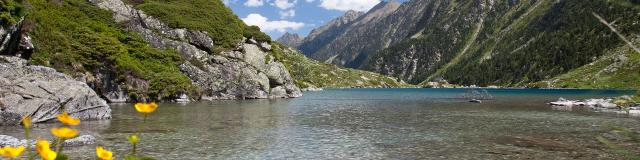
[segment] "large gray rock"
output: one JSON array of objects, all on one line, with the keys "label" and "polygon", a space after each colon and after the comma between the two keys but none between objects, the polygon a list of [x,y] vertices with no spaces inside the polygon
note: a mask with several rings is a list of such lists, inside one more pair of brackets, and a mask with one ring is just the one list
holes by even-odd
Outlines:
[{"label": "large gray rock", "polygon": [[70,77],[58,72],[51,68],[39,66],[30,66],[26,65],[26,61],[17,57],[10,57],[0,56],[0,102],[2,106],[0,110],[0,125],[14,125],[19,123],[20,118],[15,118],[30,115],[33,122],[42,122],[54,119],[56,115],[65,111],[75,117],[85,120],[106,119],[111,118],[111,110],[106,101],[100,98],[86,83],[75,80]]},{"label": "large gray rock", "polygon": [[179,66],[182,70],[203,93],[201,98],[205,100],[234,99],[282,98],[292,98],[302,96],[302,92],[294,83],[286,68],[267,53],[272,49],[268,43],[246,38],[238,42],[234,50],[217,53],[213,53],[215,47],[213,41],[206,32],[189,30],[182,28],[172,28],[153,17],[124,3],[120,0],[90,0],[95,6],[114,12],[114,19],[118,22],[127,24],[127,28],[142,35],[154,48],[174,48],[185,57],[185,62]]}]

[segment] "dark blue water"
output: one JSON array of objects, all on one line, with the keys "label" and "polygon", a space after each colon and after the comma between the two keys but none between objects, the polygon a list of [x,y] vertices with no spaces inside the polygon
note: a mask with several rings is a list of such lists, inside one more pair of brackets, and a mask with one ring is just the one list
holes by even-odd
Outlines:
[{"label": "dark blue water", "polygon": [[[594,90],[523,90],[492,89],[486,90],[495,98],[479,104],[467,102],[464,96],[469,90],[463,89],[331,89],[320,92],[307,92],[303,98],[276,100],[222,101],[185,104],[161,104],[157,112],[152,114],[146,124],[141,124],[142,117],[129,105],[113,105],[113,119],[108,121],[83,122],[81,126],[84,134],[97,135],[100,144],[122,155],[129,149],[125,137],[137,131],[142,131],[142,154],[163,159],[614,159],[619,158],[594,138],[609,130],[606,126],[613,125],[631,128],[640,127],[637,119],[619,114],[596,113],[587,111],[557,111],[545,104],[560,97],[575,99],[611,97],[634,93],[634,91]],[[93,146],[71,148],[70,153],[81,160],[93,157]],[[3,134],[20,135],[19,129],[5,127],[0,129]],[[38,134],[47,135],[47,128],[52,125],[42,124],[35,130]]]}]

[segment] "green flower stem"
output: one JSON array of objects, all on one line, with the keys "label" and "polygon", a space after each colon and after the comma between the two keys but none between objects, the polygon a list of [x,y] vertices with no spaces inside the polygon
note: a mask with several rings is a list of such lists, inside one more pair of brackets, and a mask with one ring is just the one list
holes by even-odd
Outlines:
[{"label": "green flower stem", "polygon": [[30,144],[30,130],[29,128],[25,126],[24,128],[25,130],[25,137],[27,141],[26,147],[27,153],[27,159],[29,160],[33,160],[34,158],[32,154],[31,155]]},{"label": "green flower stem", "polygon": [[60,138],[57,140],[56,147],[56,153],[60,154],[58,155],[62,154],[63,146],[64,138]]}]

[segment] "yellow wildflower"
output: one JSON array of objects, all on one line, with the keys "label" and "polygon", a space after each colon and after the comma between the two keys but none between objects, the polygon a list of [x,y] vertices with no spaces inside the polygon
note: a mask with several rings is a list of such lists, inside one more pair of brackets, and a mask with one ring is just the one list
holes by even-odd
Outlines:
[{"label": "yellow wildflower", "polygon": [[128,141],[133,144],[135,144],[139,142],[139,137],[136,135],[132,135],[128,137]]},{"label": "yellow wildflower", "polygon": [[22,123],[25,128],[29,128],[31,126],[32,120],[30,116],[26,116],[22,119]]},{"label": "yellow wildflower", "polygon": [[154,102],[150,103],[136,103],[134,106],[137,111],[143,113],[147,114],[150,113],[154,112],[158,107],[158,105]]},{"label": "yellow wildflower", "polygon": [[62,112],[64,113],[57,115],[57,119],[61,122],[66,125],[69,125],[74,126],[79,124],[80,123],[80,119],[72,117],[66,112]]},{"label": "yellow wildflower", "polygon": [[77,136],[79,132],[78,130],[69,128],[67,127],[62,127],[60,128],[53,128],[51,129],[51,133],[55,136],[60,138],[64,138],[68,139],[69,138],[73,138]]},{"label": "yellow wildflower", "polygon": [[96,149],[96,153],[97,157],[101,159],[102,160],[113,160],[113,153],[110,151],[106,150],[102,147],[101,146],[97,146]]},{"label": "yellow wildflower", "polygon": [[49,142],[44,140],[38,140],[36,144],[36,150],[43,160],[55,160],[57,156],[57,153],[51,150]]},{"label": "yellow wildflower", "polygon": [[38,140],[36,144],[36,150],[39,152],[46,150],[50,150],[50,145],[48,141],[42,140]]},{"label": "yellow wildflower", "polygon": [[24,146],[16,147],[4,146],[6,147],[0,148],[0,156],[2,156],[8,158],[15,158],[19,156],[25,151],[25,147]]}]

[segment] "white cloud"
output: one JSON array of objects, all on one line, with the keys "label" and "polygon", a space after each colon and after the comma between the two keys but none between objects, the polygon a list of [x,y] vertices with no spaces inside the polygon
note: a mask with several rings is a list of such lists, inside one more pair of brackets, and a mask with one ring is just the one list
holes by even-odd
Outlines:
[{"label": "white cloud", "polygon": [[226,5],[234,4],[239,0],[223,0],[223,3]]},{"label": "white cloud", "polygon": [[279,20],[281,21],[270,21],[265,17],[259,14],[253,13],[246,16],[248,17],[241,19],[248,25],[254,25],[260,27],[263,32],[271,32],[275,31],[280,32],[284,32],[288,30],[288,29],[295,30],[302,28],[304,25],[304,23],[287,21]]},{"label": "white cloud", "polygon": [[330,10],[349,11],[347,10],[366,11],[370,9],[374,6],[381,2],[379,1],[381,0],[320,0],[321,2],[320,7]]},{"label": "white cloud", "polygon": [[294,7],[297,2],[297,0],[291,0],[291,3],[290,0],[275,0],[273,4],[272,2],[272,5],[276,6],[276,7],[281,9],[284,10]]},{"label": "white cloud", "polygon": [[264,5],[264,0],[247,0],[244,4],[245,6],[250,7],[258,7]]},{"label": "white cloud", "polygon": [[279,11],[279,13],[281,17],[281,19],[285,19],[289,17],[294,17],[296,13],[294,9],[290,9],[292,10],[287,10]]},{"label": "white cloud", "polygon": [[304,0],[309,3],[315,2],[314,1],[314,0]]}]

